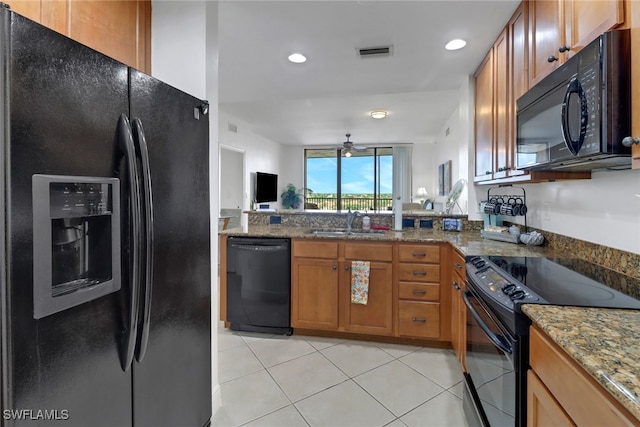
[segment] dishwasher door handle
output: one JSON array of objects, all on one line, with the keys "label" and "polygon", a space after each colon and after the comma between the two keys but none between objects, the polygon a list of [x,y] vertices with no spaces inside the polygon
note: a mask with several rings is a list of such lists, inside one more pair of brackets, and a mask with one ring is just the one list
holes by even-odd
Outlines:
[{"label": "dishwasher door handle", "polygon": [[284,245],[263,245],[243,244],[231,243],[230,248],[248,251],[263,251],[261,252],[273,251],[288,250],[288,247]]}]

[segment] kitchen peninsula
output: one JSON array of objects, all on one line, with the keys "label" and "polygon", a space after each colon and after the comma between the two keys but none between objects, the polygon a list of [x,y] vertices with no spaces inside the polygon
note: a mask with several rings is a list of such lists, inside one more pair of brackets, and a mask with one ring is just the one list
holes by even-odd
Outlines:
[{"label": "kitchen peninsula", "polygon": [[[442,231],[442,221],[445,215],[419,211],[405,212],[404,218],[415,219],[414,227],[405,228],[402,232],[392,231],[361,232],[361,218],[356,218],[353,225],[354,234],[341,236],[317,234],[312,231],[344,229],[346,225],[346,213],[326,213],[297,211],[253,212],[249,213],[249,228],[230,230],[221,233],[221,319],[225,320],[225,249],[227,236],[283,237],[292,238],[292,324],[295,334],[334,336],[454,348],[463,367],[465,334],[464,304],[455,284],[464,289],[464,255],[494,255],[524,257],[547,257],[568,256],[591,260],[600,250],[609,255],[598,257],[617,263],[606,267],[623,269],[626,274],[639,277],[640,264],[637,256],[578,241],[568,242],[565,237],[544,233],[551,240],[543,246],[527,246],[482,239],[480,234],[481,222],[467,220],[466,215],[451,215],[463,222],[462,232]],[[621,339],[630,316],[640,316],[634,311],[581,308],[564,309],[553,306],[526,305],[523,310],[547,339],[559,347],[562,355],[577,365],[580,373],[591,381],[597,397],[615,406],[617,416],[640,423],[640,406],[637,387],[627,387],[640,382],[640,367],[624,362],[638,358],[631,354],[639,346],[611,345],[611,340]],[[603,347],[577,347],[566,344],[573,339],[562,332],[570,324],[589,323],[594,314],[606,317],[611,337],[606,345],[609,351],[606,364],[590,356],[602,355]],[[350,265],[351,260],[371,260],[370,306],[349,304]],[[392,224],[392,214],[370,214],[373,225]],[[616,377],[618,386],[607,384],[607,377]],[[305,310],[310,303],[314,303],[312,312]],[[305,296],[313,287],[315,293]]]}]

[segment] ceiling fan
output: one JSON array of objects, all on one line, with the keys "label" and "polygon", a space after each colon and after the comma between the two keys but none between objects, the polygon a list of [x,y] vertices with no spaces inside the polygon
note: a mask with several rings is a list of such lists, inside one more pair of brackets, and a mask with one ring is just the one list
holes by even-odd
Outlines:
[{"label": "ceiling fan", "polygon": [[366,151],[368,147],[358,145],[354,145],[354,143],[353,142],[349,140],[352,134],[348,133],[346,135],[347,140],[343,142],[343,144],[342,153],[347,157],[351,157],[353,151]]}]

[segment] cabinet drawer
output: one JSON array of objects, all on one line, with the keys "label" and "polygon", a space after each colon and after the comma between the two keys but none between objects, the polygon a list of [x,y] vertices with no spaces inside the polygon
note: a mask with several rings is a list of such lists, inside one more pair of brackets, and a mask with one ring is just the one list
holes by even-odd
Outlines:
[{"label": "cabinet drawer", "polygon": [[439,338],[440,334],[440,323],[439,319],[440,303],[424,302],[399,301],[399,318],[398,331],[401,336],[408,336],[430,338]]},{"label": "cabinet drawer", "polygon": [[393,257],[393,249],[392,244],[387,243],[379,244],[355,243],[346,243],[344,247],[344,255],[345,259],[350,260],[377,261],[392,261]]},{"label": "cabinet drawer", "polygon": [[400,262],[414,262],[439,263],[440,259],[440,246],[428,245],[409,245],[401,244],[398,248],[398,258]]},{"label": "cabinet drawer", "polygon": [[424,264],[416,264],[400,263],[398,270],[398,277],[400,281],[407,281],[430,282],[439,283],[440,279],[440,265]]},{"label": "cabinet drawer", "polygon": [[423,283],[401,282],[399,284],[399,299],[407,299],[439,302],[440,294],[440,285],[436,283]]},{"label": "cabinet drawer", "polygon": [[461,277],[463,279],[467,278],[466,277],[465,261],[464,256],[462,256],[459,252],[454,249],[452,249],[452,264],[453,270],[457,272]]},{"label": "cabinet drawer", "polygon": [[338,242],[317,242],[305,240],[292,240],[292,256],[296,257],[317,258],[336,259],[338,256]]}]

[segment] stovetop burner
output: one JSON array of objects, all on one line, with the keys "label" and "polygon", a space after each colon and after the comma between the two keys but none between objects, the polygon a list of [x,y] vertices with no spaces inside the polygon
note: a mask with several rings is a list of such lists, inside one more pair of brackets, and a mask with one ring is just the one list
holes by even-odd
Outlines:
[{"label": "stovetop burner", "polygon": [[640,280],[635,279],[583,260],[566,258],[547,258],[491,256],[487,257],[467,257],[467,273],[470,279],[479,286],[486,295],[503,306],[511,310],[517,310],[520,304],[529,303],[614,308],[640,309]]}]

